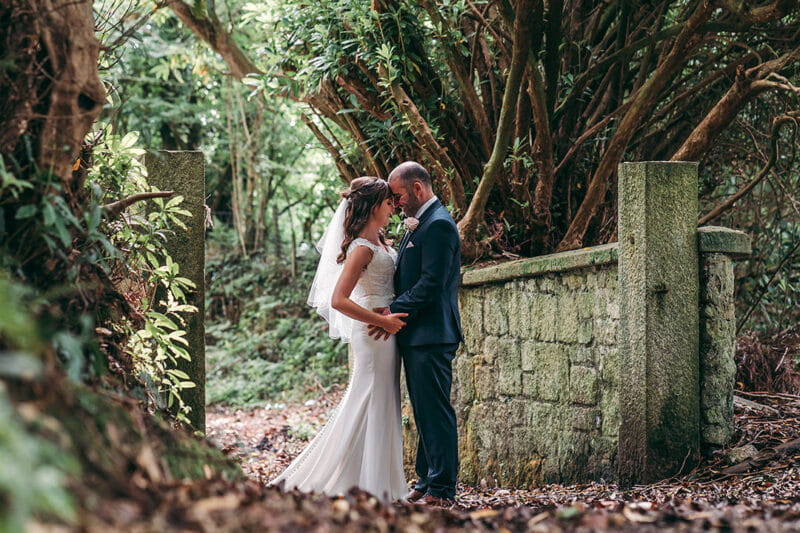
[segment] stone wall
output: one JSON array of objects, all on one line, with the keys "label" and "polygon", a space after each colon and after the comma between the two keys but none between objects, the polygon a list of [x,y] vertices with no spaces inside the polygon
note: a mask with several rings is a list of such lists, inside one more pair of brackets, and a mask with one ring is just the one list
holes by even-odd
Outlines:
[{"label": "stone wall", "polygon": [[[459,421],[461,477],[474,483],[485,477],[502,486],[529,486],[547,482],[576,481],[614,477],[619,421],[617,390],[619,382],[617,335],[619,316],[616,247],[612,246],[555,255],[513,265],[502,265],[474,273],[466,272],[459,300],[467,339],[454,362],[454,403]],[[543,272],[532,277],[482,284],[480,278],[501,278],[520,265]]]}]

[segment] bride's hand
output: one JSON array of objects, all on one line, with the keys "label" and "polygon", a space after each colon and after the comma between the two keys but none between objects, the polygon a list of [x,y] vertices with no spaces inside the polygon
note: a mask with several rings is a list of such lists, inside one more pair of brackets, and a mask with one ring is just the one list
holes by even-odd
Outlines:
[{"label": "bride's hand", "polygon": [[400,318],[408,317],[408,313],[390,313],[392,314],[382,315],[381,318],[381,327],[386,331],[391,334],[396,334],[401,328],[407,324]]}]

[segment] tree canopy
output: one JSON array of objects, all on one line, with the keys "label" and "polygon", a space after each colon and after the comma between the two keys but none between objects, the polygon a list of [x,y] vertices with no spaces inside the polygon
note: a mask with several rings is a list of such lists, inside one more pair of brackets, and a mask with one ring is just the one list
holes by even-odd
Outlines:
[{"label": "tree canopy", "polygon": [[[412,158],[430,166],[437,190],[458,219],[466,256],[478,257],[492,248],[527,255],[615,240],[616,167],[622,160],[695,160],[707,163],[722,139],[739,136],[748,127],[760,130],[758,145],[767,154],[770,141],[787,143],[772,123],[796,125],[798,89],[795,85],[800,48],[798,9],[793,1],[751,2],[701,0],[590,2],[583,0],[471,0],[400,2],[338,0],[315,3],[288,1],[280,7],[246,2],[223,22],[208,4],[169,3],[185,24],[222,55],[232,75],[266,92],[307,103],[305,122],[336,162],[343,179],[365,174],[384,176],[400,161]],[[280,35],[245,47],[237,45],[237,35]],[[756,177],[744,154],[724,154],[738,159]],[[767,112],[755,111],[754,101],[766,105]]]}]

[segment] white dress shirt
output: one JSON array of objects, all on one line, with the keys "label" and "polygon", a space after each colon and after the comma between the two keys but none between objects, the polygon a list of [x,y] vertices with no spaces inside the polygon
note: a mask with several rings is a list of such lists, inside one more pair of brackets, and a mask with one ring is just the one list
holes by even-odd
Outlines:
[{"label": "white dress shirt", "polygon": [[414,218],[415,218],[419,219],[424,212],[438,199],[436,195],[433,195],[432,197],[421,206],[420,207],[414,216]]}]

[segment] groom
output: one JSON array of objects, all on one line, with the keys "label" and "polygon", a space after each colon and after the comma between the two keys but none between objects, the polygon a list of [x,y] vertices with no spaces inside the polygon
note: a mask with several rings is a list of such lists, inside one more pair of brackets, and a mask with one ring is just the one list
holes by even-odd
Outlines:
[{"label": "groom", "polygon": [[[419,437],[415,469],[419,478],[414,488],[406,498],[410,501],[442,506],[454,504],[458,460],[456,418],[450,399],[452,376],[451,364],[462,336],[457,296],[460,274],[460,240],[455,222],[432,191],[430,174],[417,162],[403,162],[390,173],[388,182],[396,203],[405,212],[407,231],[400,242],[394,281],[396,299],[388,306],[391,313],[408,313],[407,324],[396,336],[405,369],[407,385]],[[381,332],[373,332],[377,338]]]}]

